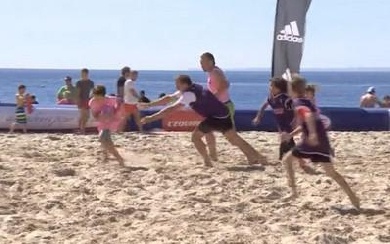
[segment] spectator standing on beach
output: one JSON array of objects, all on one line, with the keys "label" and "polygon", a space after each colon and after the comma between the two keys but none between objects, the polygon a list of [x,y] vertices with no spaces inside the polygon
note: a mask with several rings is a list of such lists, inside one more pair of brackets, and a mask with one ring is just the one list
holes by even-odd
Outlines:
[{"label": "spectator standing on beach", "polygon": [[121,69],[121,76],[118,78],[117,83],[117,98],[118,96],[119,100],[122,100],[124,96],[124,87],[126,80],[126,76],[130,74],[131,70],[130,67],[126,66]]},{"label": "spectator standing on beach", "polygon": [[130,73],[125,76],[127,80],[126,81],[124,87],[124,110],[125,114],[123,123],[122,123],[125,127],[129,118],[133,117],[141,133],[143,130],[141,122],[141,117],[137,104],[140,98],[139,94],[138,93],[135,88],[135,83],[138,77],[138,71],[132,70]]},{"label": "spectator standing on beach", "polygon": [[378,99],[376,95],[376,92],[375,87],[369,87],[366,92],[367,93],[363,95],[360,100],[360,107],[363,108],[374,108],[377,103],[378,105]]},{"label": "spectator standing on beach", "polygon": [[76,83],[77,95],[77,103],[80,115],[79,120],[79,125],[80,133],[84,135],[85,131],[86,124],[89,118],[89,101],[91,93],[94,87],[94,83],[93,81],[89,79],[89,70],[85,68],[81,70],[81,79]]},{"label": "spectator standing on beach", "polygon": [[10,129],[10,133],[13,133],[17,125],[19,127],[24,131],[22,132],[26,133],[27,131],[27,116],[25,107],[26,107],[28,98],[26,92],[26,86],[24,85],[19,85],[18,87],[18,91],[15,96],[16,98],[15,122],[11,124]]},{"label": "spectator standing on beach", "polygon": [[76,104],[77,96],[77,91],[76,87],[72,84],[72,78],[69,76],[64,77],[65,85],[60,88],[57,93],[57,104]]},{"label": "spectator standing on beach", "polygon": [[150,99],[146,97],[145,92],[146,91],[142,90],[141,89],[140,94],[139,102],[145,103],[149,103],[150,101]]},{"label": "spectator standing on beach", "polygon": [[[200,63],[203,70],[205,72],[208,74],[207,86],[208,90],[216,96],[220,102],[222,102],[227,108],[229,112],[229,116],[232,121],[234,127],[234,118],[235,110],[233,102],[230,100],[229,89],[228,91],[230,85],[224,73],[216,64],[215,58],[212,53],[206,52],[201,55],[200,59]],[[210,157],[212,160],[217,161],[218,159],[216,147],[216,139],[212,131],[211,131],[205,135],[209,151]]]}]

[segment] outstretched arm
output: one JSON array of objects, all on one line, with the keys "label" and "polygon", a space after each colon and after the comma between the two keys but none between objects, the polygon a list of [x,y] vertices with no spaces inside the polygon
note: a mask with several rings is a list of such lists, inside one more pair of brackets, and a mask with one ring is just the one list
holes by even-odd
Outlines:
[{"label": "outstretched arm", "polygon": [[168,104],[174,100],[178,95],[178,93],[172,93],[174,94],[167,95],[154,101],[148,102],[150,103],[139,103],[140,106],[146,108],[158,106],[163,106]]},{"label": "outstretched arm", "polygon": [[170,98],[176,97],[179,93],[181,95],[177,101],[173,104],[167,107],[152,115],[144,117],[141,121],[144,124],[157,120],[161,119],[173,111],[181,109],[187,105],[191,104],[191,103],[196,101],[196,98],[194,93],[190,92],[186,92],[182,94],[178,92],[173,95],[176,95],[172,97],[172,95],[170,96],[162,97],[164,98],[158,100],[153,104],[161,104],[166,101],[170,101],[171,99]]},{"label": "outstretched arm", "polygon": [[154,121],[159,120],[163,118],[170,113],[176,110],[178,110],[185,106],[184,105],[180,103],[175,103],[149,116],[147,116],[141,119],[141,123],[144,124],[149,123]]},{"label": "outstretched arm", "polygon": [[255,118],[253,122],[256,124],[258,124],[260,122],[264,115],[264,113],[269,104],[268,101],[265,101],[260,108],[257,113]]}]

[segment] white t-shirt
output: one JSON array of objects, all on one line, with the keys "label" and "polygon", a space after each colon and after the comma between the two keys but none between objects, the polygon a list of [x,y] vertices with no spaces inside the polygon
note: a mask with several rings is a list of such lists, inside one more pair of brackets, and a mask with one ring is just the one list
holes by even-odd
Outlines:
[{"label": "white t-shirt", "polygon": [[135,89],[135,81],[133,81],[129,79],[130,80],[126,80],[124,86],[124,102],[127,104],[136,104],[138,102],[138,98],[133,95],[131,91],[131,89]]},{"label": "white t-shirt", "polygon": [[183,93],[179,91],[178,91],[173,94],[173,95],[179,99],[173,104],[182,104],[186,106],[187,106],[191,105],[189,104],[196,101],[196,97],[194,93],[192,92],[185,92]]}]

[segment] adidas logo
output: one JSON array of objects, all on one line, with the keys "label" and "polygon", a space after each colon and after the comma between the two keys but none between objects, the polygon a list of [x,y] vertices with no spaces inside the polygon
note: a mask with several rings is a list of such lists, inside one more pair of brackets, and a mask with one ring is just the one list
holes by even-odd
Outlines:
[{"label": "adidas logo", "polygon": [[279,33],[276,38],[277,38],[278,41],[286,41],[298,43],[303,43],[303,39],[300,35],[296,21],[292,21],[284,27],[284,29],[280,31],[280,35]]}]

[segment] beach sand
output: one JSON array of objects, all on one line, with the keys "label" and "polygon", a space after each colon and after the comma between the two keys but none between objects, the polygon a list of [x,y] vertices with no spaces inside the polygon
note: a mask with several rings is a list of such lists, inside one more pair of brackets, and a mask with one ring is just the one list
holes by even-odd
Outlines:
[{"label": "beach sand", "polygon": [[[97,160],[99,145],[96,135],[48,134],[0,134],[0,223],[0,243],[212,243],[373,243],[390,242],[390,132],[331,132],[331,138],[336,149],[337,161],[336,166],[360,197],[363,209],[361,214],[344,208],[352,206],[337,184],[324,175],[306,175],[298,167],[296,176],[300,197],[291,203],[280,200],[289,193],[286,183],[285,172],[281,165],[269,166],[263,171],[245,166],[245,159],[239,150],[228,144],[222,137],[218,136],[220,160],[213,168],[204,168],[201,159],[193,149],[189,133],[165,133],[149,134],[127,133],[114,136],[114,140],[130,167],[122,168],[114,161],[103,163]],[[241,135],[275,163],[278,155],[278,138],[276,133],[246,132]],[[339,205],[344,211],[336,210]]]}]

